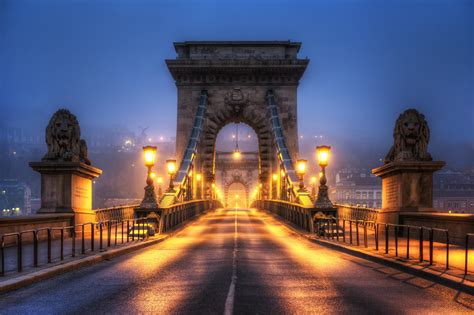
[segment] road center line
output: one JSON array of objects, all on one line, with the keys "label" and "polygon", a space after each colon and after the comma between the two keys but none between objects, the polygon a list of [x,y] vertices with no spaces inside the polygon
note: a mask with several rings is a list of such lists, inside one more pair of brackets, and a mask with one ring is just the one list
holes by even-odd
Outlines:
[{"label": "road center line", "polygon": [[233,249],[232,268],[233,266],[231,281],[229,289],[226,300],[225,305],[224,315],[233,315],[234,300],[235,292],[235,287],[237,279],[237,262],[238,240],[238,232],[237,225],[238,227],[237,214],[237,209],[235,209],[234,222],[234,245]]}]

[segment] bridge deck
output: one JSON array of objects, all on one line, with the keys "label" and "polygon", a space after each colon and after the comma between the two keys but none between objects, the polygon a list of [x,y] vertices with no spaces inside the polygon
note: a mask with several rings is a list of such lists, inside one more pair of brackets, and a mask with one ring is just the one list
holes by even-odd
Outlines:
[{"label": "bridge deck", "polygon": [[472,298],[443,287],[380,265],[327,249],[301,238],[269,215],[255,210],[245,209],[222,209],[203,216],[174,237],[140,252],[67,274],[0,296],[0,313],[89,313],[93,312],[110,313],[135,313],[139,312],[168,313],[251,313],[350,313],[354,312],[401,313],[448,313],[469,311],[461,305],[472,303]]}]

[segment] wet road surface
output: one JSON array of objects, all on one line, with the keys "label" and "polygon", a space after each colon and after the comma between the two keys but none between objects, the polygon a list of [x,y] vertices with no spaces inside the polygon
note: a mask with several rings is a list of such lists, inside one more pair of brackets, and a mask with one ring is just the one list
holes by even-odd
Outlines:
[{"label": "wet road surface", "polygon": [[203,216],[173,237],[157,245],[93,266],[85,268],[0,296],[0,314],[82,314],[99,313],[218,314],[347,314],[370,313],[399,314],[465,314],[473,312],[473,297],[381,265],[350,256],[307,241],[266,213],[252,209],[221,209]]}]

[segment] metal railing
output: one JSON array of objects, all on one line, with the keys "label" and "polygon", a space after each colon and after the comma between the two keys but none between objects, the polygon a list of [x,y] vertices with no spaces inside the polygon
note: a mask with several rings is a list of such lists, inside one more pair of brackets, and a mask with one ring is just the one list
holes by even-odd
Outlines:
[{"label": "metal railing", "polygon": [[103,222],[113,220],[130,220],[134,218],[134,209],[140,205],[136,204],[134,205],[128,205],[116,206],[107,208],[103,208],[94,210],[96,217],[96,222]]},{"label": "metal railing", "polygon": [[[398,224],[378,223],[373,221],[357,220],[350,220],[335,218],[320,218],[316,223],[316,234],[320,237],[343,242],[358,246],[362,244],[365,248],[369,248],[371,243],[375,251],[383,251],[384,254],[407,259],[405,260],[413,259],[413,255],[410,255],[410,247],[413,242],[418,242],[418,252],[416,256],[419,262],[428,261],[430,266],[434,264],[433,259],[435,250],[434,245],[435,233],[439,234],[444,241],[444,251],[445,259],[444,266],[447,271],[450,267],[449,263],[450,247],[449,230],[443,229]],[[424,253],[424,243],[428,242],[429,257],[425,260]],[[403,240],[405,251],[404,257],[400,256],[401,242]],[[469,247],[466,242],[466,256]],[[371,228],[374,233],[368,233]],[[336,234],[333,230],[337,230]],[[427,235],[427,240],[424,239]]]},{"label": "metal railing", "polygon": [[180,224],[185,221],[190,219],[208,210],[215,209],[219,207],[223,207],[222,203],[217,200],[194,200],[171,205],[171,206],[160,208],[161,212],[161,216],[159,226],[159,233],[165,232]]},{"label": "metal railing", "polygon": [[[1,244],[0,253],[1,257],[0,272],[0,276],[5,276],[6,273],[12,271],[22,272],[25,266],[25,251],[31,251],[32,257],[30,266],[39,268],[40,264],[41,245],[46,245],[44,260],[46,265],[58,260],[62,262],[65,258],[65,246],[69,241],[70,247],[68,255],[74,257],[79,254],[85,255],[88,252],[93,252],[98,248],[101,252],[107,247],[115,246],[137,240],[145,240],[148,236],[148,224],[147,219],[140,218],[138,219],[114,220],[100,221],[96,223],[90,222],[72,226],[56,227],[50,227],[5,234],[1,235]],[[16,259],[16,268],[12,269],[7,266],[7,259]],[[15,238],[15,244],[7,247],[5,241],[10,238]],[[39,236],[43,233],[47,233],[47,238],[45,242],[39,242]],[[24,235],[32,234],[32,242],[24,242]],[[77,249],[77,244],[78,234],[80,239],[79,252]],[[54,249],[57,251],[55,256]]]},{"label": "metal railing", "polygon": [[255,208],[263,209],[271,212],[286,220],[308,232],[314,232],[313,219],[311,214],[311,210],[313,207],[306,206],[299,204],[291,202],[278,200],[255,200],[251,206]]},{"label": "metal railing", "polygon": [[[343,205],[337,204],[333,206],[338,209],[337,214],[339,220],[357,220],[370,221],[374,223],[378,221],[378,214],[380,213],[380,209],[369,208],[347,205]],[[368,227],[374,230],[375,226],[373,224]]]}]

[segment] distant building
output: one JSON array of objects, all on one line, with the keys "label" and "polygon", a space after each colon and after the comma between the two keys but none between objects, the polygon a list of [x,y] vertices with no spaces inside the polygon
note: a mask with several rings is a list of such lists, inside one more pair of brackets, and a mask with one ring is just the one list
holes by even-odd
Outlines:
[{"label": "distant building", "polygon": [[0,216],[30,215],[32,210],[31,203],[31,189],[26,184],[17,182],[16,180],[4,180],[0,182]]},{"label": "distant building", "polygon": [[474,213],[474,175],[472,171],[462,171],[444,170],[434,174],[433,207],[440,211],[458,213]]},{"label": "distant building", "polygon": [[365,169],[351,168],[347,168],[337,171],[335,178],[335,184],[330,186],[329,191],[329,195],[332,202],[338,204],[343,204],[371,208],[380,208],[382,203],[382,194],[381,179],[372,174],[369,170]]}]

